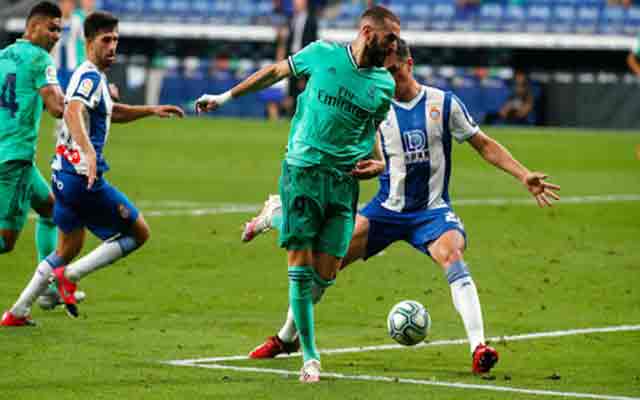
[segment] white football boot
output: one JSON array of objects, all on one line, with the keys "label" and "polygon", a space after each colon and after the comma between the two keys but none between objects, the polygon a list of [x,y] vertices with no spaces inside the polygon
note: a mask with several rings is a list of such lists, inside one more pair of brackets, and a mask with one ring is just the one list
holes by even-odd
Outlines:
[{"label": "white football boot", "polygon": [[307,383],[314,383],[319,382],[320,378],[320,374],[321,366],[320,361],[312,359],[304,363],[300,373],[300,379],[299,377],[300,382]]},{"label": "white football boot", "polygon": [[248,242],[254,239],[255,237],[272,229],[272,217],[276,211],[281,210],[282,206],[281,200],[279,195],[269,195],[267,201],[265,201],[264,206],[258,215],[245,224],[241,238],[242,242]]}]

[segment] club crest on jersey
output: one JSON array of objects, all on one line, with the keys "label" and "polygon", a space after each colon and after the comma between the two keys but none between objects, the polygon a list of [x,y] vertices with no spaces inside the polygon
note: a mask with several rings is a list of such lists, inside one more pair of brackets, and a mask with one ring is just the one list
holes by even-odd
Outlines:
[{"label": "club crest on jersey", "polygon": [[432,120],[438,120],[440,117],[440,111],[437,107],[433,106],[430,108],[429,115]]},{"label": "club crest on jersey", "polygon": [[119,204],[118,207],[118,212],[122,219],[128,219],[130,216],[130,212],[128,208],[123,204]]},{"label": "club crest on jersey", "polygon": [[85,97],[89,97],[90,94],[94,84],[92,80],[87,78],[82,81],[79,86],[77,90],[77,92]]}]

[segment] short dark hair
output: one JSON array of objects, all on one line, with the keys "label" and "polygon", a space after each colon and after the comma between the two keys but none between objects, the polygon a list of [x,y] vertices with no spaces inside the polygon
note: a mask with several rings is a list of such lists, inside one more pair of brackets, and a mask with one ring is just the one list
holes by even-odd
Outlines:
[{"label": "short dark hair", "polygon": [[58,5],[48,1],[42,1],[34,6],[30,11],[26,21],[28,21],[35,17],[62,18],[62,13]]},{"label": "short dark hair", "polygon": [[406,62],[411,56],[411,52],[409,47],[407,43],[404,39],[400,38],[397,41],[397,48],[396,52],[397,56],[402,62]]},{"label": "short dark hair", "polygon": [[360,19],[363,20],[368,18],[374,21],[378,25],[383,25],[387,19],[400,24],[400,19],[392,11],[385,7],[381,6],[375,6],[366,10],[362,15]]},{"label": "short dark hair", "polygon": [[117,27],[119,22],[118,18],[111,14],[107,12],[97,11],[90,14],[86,19],[84,23],[84,33],[87,40],[91,40],[95,38],[100,32],[111,32]]}]

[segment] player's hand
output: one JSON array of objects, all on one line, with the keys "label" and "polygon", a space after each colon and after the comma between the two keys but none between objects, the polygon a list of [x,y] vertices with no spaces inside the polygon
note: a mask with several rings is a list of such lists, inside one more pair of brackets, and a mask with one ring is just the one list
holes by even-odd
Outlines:
[{"label": "player's hand", "polygon": [[93,150],[86,153],[87,165],[88,170],[87,173],[87,189],[90,190],[94,184],[97,174],[97,167],[96,154],[94,150]]},{"label": "player's hand", "polygon": [[560,198],[556,192],[556,191],[560,190],[560,186],[545,181],[549,176],[540,172],[530,172],[524,177],[523,182],[529,191],[535,198],[539,206],[539,207],[552,206],[551,198],[556,200],[560,200]]},{"label": "player's hand", "polygon": [[197,99],[195,103],[195,109],[196,113],[214,111],[221,107],[225,102],[229,100],[230,96],[227,91],[227,93],[218,95],[214,95],[206,94]]},{"label": "player's hand", "polygon": [[358,179],[364,180],[373,178],[381,174],[384,170],[385,166],[384,162],[378,160],[370,159],[359,161],[351,172],[351,174]]},{"label": "player's hand", "polygon": [[181,118],[185,115],[183,110],[179,107],[172,105],[162,105],[154,107],[154,115],[163,118],[168,118],[174,116]]}]

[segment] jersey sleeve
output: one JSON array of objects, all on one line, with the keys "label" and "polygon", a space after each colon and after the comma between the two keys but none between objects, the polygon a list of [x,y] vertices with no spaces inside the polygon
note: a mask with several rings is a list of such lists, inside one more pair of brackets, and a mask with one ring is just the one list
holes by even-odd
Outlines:
[{"label": "jersey sleeve", "polygon": [[293,55],[288,58],[289,65],[293,76],[296,77],[308,75],[312,75],[313,67],[323,57],[322,44],[319,40],[311,43]]},{"label": "jersey sleeve", "polygon": [[34,84],[35,82],[35,88],[38,90],[45,86],[50,85],[59,85],[57,77],[57,71],[55,66],[51,57],[47,53],[47,57],[42,57],[36,61],[34,73],[35,77]]},{"label": "jersey sleeve", "polygon": [[456,96],[452,94],[449,122],[449,127],[451,134],[458,143],[462,143],[472,137],[480,131],[479,127],[472,118],[463,102]]},{"label": "jersey sleeve", "polygon": [[99,102],[101,93],[99,89],[101,84],[101,75],[95,71],[89,71],[82,74],[80,78],[76,82],[75,87],[69,88],[68,93],[72,93],[67,97],[67,102],[77,100],[83,103],[87,107],[91,109],[95,108]]}]

